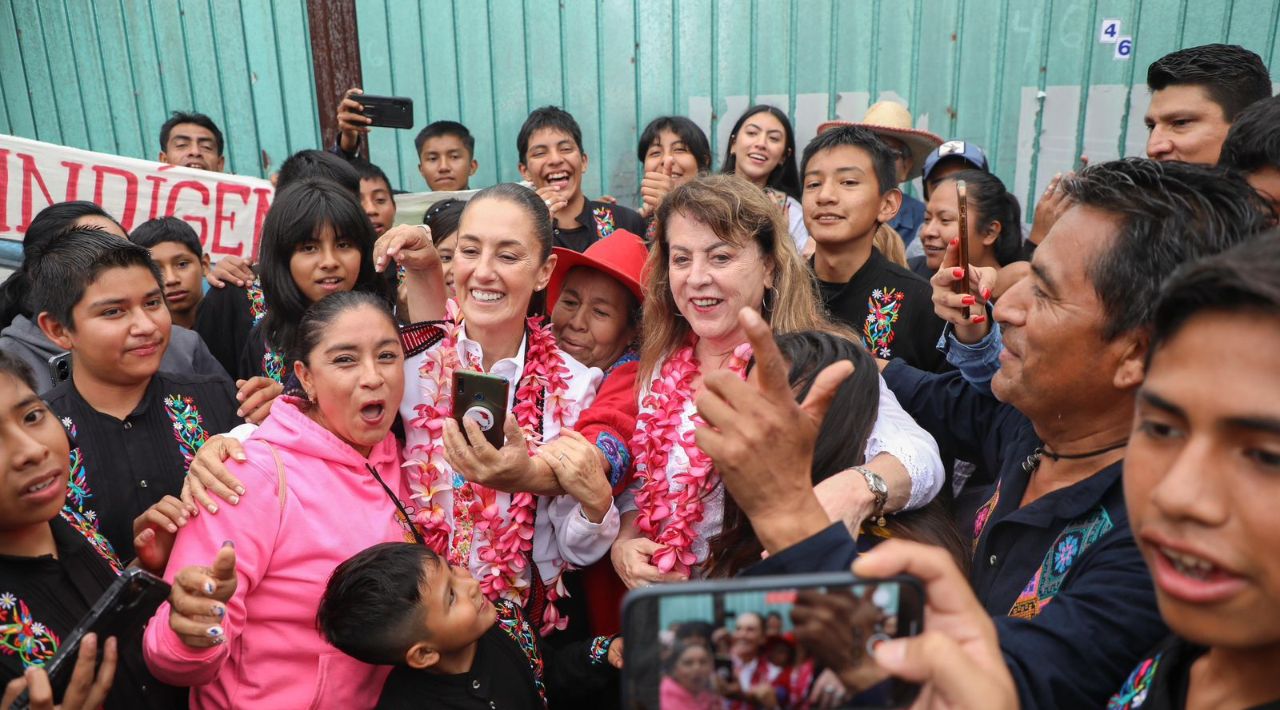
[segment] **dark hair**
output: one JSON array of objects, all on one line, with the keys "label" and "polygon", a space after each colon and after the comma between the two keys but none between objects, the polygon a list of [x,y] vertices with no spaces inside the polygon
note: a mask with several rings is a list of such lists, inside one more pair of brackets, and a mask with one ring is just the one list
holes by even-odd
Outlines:
[{"label": "dark hair", "polygon": [[1146,84],[1153,93],[1173,85],[1192,85],[1202,87],[1211,100],[1221,108],[1227,122],[1233,122],[1244,109],[1254,102],[1271,96],[1271,85],[1268,70],[1259,55],[1238,45],[1210,44],[1178,50],[1166,55],[1149,65]]},{"label": "dark hair", "polygon": [[715,629],[714,625],[707,621],[693,620],[680,623],[676,627],[674,633],[675,640],[680,641],[695,637],[705,639],[709,642]]},{"label": "dark hair", "polygon": [[896,172],[896,153],[872,131],[859,126],[838,126],[824,131],[811,140],[804,150],[800,167],[801,177],[806,172],[808,164],[817,153],[843,146],[849,146],[861,149],[869,154],[878,184],[879,195],[883,195],[897,187]]},{"label": "dark hair", "polygon": [[331,153],[311,149],[296,152],[285,160],[277,174],[276,189],[278,194],[297,182],[307,178],[325,178],[350,191],[358,200],[360,193],[360,176],[348,162]]},{"label": "dark hair", "polygon": [[945,177],[936,184],[961,180],[966,182],[966,208],[973,210],[977,232],[982,233],[989,231],[994,223],[1000,223],[1000,233],[992,248],[997,262],[1002,266],[1022,260],[1022,231],[1021,208],[1017,198],[1007,190],[1003,182],[993,174],[975,169],[966,169]]},{"label": "dark hair", "polygon": [[696,642],[688,643],[677,641],[663,660],[662,668],[664,673],[668,675],[672,674],[680,659],[689,649],[700,649],[709,655],[709,657],[713,657],[711,649],[705,644]]},{"label": "dark hair", "polygon": [[379,180],[384,183],[389,192],[393,189],[388,177],[382,169],[376,165],[362,158],[357,157],[349,160],[348,163],[354,169],[360,181],[367,180]]},{"label": "dark hair", "polygon": [[582,133],[578,123],[570,113],[558,107],[549,105],[538,108],[531,112],[520,129],[517,138],[517,145],[520,165],[526,164],[526,157],[529,140],[536,131],[549,128],[563,132],[571,136],[579,151],[585,154],[582,144]]},{"label": "dark hair", "polygon": [[786,133],[784,154],[780,162],[768,176],[766,186],[782,192],[795,199],[800,199],[800,182],[795,160],[796,148],[794,133],[791,122],[784,112],[772,106],[761,104],[750,108],[737,120],[731,131],[730,140],[721,170],[724,174],[734,174],[736,169],[736,159],[733,153],[733,145],[744,123],[752,116],[762,113],[768,113],[780,121]]},{"label": "dark hair", "polygon": [[[866,443],[878,414],[879,376],[873,360],[862,345],[832,334],[818,331],[803,331],[775,336],[778,346],[790,366],[788,378],[797,400],[803,400],[820,371],[837,361],[851,360],[855,371],[838,388],[818,434],[812,465],[812,482],[816,484],[841,471],[863,463]],[[748,518],[730,496],[725,496],[722,532],[709,540],[710,550],[708,576],[719,577],[732,576],[759,559],[763,549]]]},{"label": "dark hair", "polygon": [[52,204],[40,211],[32,220],[22,241],[23,263],[13,274],[0,285],[0,327],[9,324],[19,315],[34,319],[34,314],[28,300],[31,289],[27,263],[32,255],[50,242],[75,228],[75,224],[81,217],[94,216],[115,221],[113,217],[96,204],[88,201],[67,201]]},{"label": "dark hair", "polygon": [[466,202],[453,198],[447,198],[431,206],[424,215],[424,223],[431,231],[433,242],[437,246],[444,240],[457,232]]},{"label": "dark hair", "polygon": [[48,312],[53,319],[69,329],[74,327],[72,313],[75,306],[84,296],[85,291],[106,270],[116,268],[143,267],[154,277],[157,288],[162,286],[161,274],[145,248],[96,229],[76,228],[67,233],[64,238],[51,241],[29,258],[28,271],[31,281],[30,303],[34,313]]},{"label": "dark hair", "polygon": [[472,211],[476,205],[487,199],[500,199],[518,205],[532,221],[534,235],[540,245],[540,256],[543,262],[551,255],[553,246],[553,226],[546,206],[533,190],[516,183],[500,183],[481,190],[471,197],[464,208],[459,220],[468,212]]},{"label": "dark hair", "polygon": [[1245,312],[1273,319],[1280,317],[1280,230],[1271,230],[1218,254],[1184,265],[1165,284],[1155,308],[1148,362],[1155,351],[1172,339],[1191,318],[1205,312]]},{"label": "dark hair", "polygon": [[420,156],[426,141],[433,138],[444,136],[455,136],[462,141],[469,154],[474,158],[474,138],[466,126],[459,122],[448,120],[441,120],[430,123],[417,134],[414,141],[416,154]]},{"label": "dark hair", "polygon": [[1160,286],[1178,266],[1210,254],[1216,254],[1269,227],[1273,211],[1238,173],[1216,167],[1133,158],[1092,165],[1062,182],[1067,196],[1081,205],[1112,214],[1121,221],[1111,246],[1100,251],[1086,271],[1105,311],[1104,338],[1110,340],[1127,331],[1150,326]]},{"label": "dark hair", "polygon": [[329,325],[341,315],[350,310],[365,307],[372,308],[384,315],[392,326],[398,328],[394,317],[385,299],[375,294],[359,291],[333,293],[308,306],[298,323],[293,341],[287,353],[289,362],[300,361],[309,365],[309,354],[320,344]]},{"label": "dark hair", "polygon": [[129,236],[131,242],[148,249],[165,242],[177,243],[187,248],[199,259],[204,255],[197,233],[187,221],[171,216],[152,219],[137,226]]},{"label": "dark hair", "polygon": [[330,576],[319,604],[316,619],[317,628],[327,641],[341,651],[362,662],[377,665],[402,665],[408,650],[426,635],[421,587],[425,583],[424,568],[427,562],[445,564],[427,545],[399,542],[387,542],[373,546],[343,561]]},{"label": "dark hair", "polygon": [[222,156],[224,152],[224,137],[217,125],[206,115],[195,112],[174,111],[168,120],[163,123],[160,130],[159,139],[161,152],[167,152],[167,144],[173,128],[181,124],[193,124],[209,130],[214,136],[217,156]]},{"label": "dark hair", "polygon": [[1252,104],[1240,113],[1230,128],[1221,150],[1219,165],[1249,173],[1268,167],[1280,169],[1280,96],[1263,99]]},{"label": "dark hair", "polygon": [[35,392],[36,387],[34,374],[28,365],[18,357],[4,350],[0,350],[0,373],[11,377]]},{"label": "dark hair", "polygon": [[643,164],[647,153],[652,144],[659,139],[659,134],[663,131],[671,131],[684,143],[686,148],[694,157],[700,172],[710,171],[712,160],[712,152],[706,135],[696,123],[684,116],[661,116],[654,119],[645,127],[638,141],[637,159]]},{"label": "dark hair", "polygon": [[353,195],[332,181],[316,178],[305,178],[278,194],[263,223],[260,256],[260,277],[267,313],[260,326],[270,348],[278,352],[290,352],[297,326],[311,304],[292,277],[290,263],[298,245],[317,239],[324,228],[331,228],[336,235],[355,241],[361,253],[361,263],[353,290],[385,295],[387,284],[374,270],[372,252],[376,238],[372,224]]}]

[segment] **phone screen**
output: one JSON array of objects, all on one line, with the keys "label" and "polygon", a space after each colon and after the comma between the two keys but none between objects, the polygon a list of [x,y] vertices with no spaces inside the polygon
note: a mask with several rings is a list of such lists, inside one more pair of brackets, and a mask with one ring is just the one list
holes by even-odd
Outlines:
[{"label": "phone screen", "polygon": [[[918,686],[893,679],[876,667],[871,652],[878,642],[921,633],[924,594],[914,579],[858,580],[848,574],[732,580],[651,587],[629,596],[624,616],[625,659],[623,669],[624,707],[648,710],[737,703],[785,708],[811,707],[811,694],[832,684],[832,677],[839,678],[838,691],[824,699],[823,706],[849,708],[893,708],[909,706],[918,693]],[[804,610],[822,609],[838,621],[833,624],[802,624]],[[834,649],[839,649],[841,668],[832,667],[833,675],[818,681]]]}]

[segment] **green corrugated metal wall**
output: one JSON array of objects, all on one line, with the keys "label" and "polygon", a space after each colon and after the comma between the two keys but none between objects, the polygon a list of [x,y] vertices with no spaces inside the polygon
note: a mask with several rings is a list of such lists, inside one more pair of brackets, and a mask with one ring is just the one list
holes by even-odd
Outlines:
[{"label": "green corrugated metal wall", "polygon": [[[1280,75],[1279,0],[898,0],[357,0],[357,13],[366,91],[414,97],[418,126],[440,118],[462,119],[476,134],[480,185],[517,178],[515,135],[529,108],[549,103],[563,105],[578,117],[592,162],[585,189],[634,202],[637,178],[636,131],[657,114],[685,113],[710,130],[719,159],[732,121],[752,101],[776,103],[794,116],[801,145],[826,117],[858,118],[873,99],[894,98],[910,104],[919,127],[986,146],[998,172],[1029,203],[1036,187],[1084,153],[1093,161],[1142,153],[1145,67],[1174,48],[1224,40],[1253,48]],[[157,129],[168,110],[192,106],[215,117],[228,133],[231,170],[262,176],[290,151],[319,144],[304,0],[101,0],[11,0],[0,11],[0,131],[121,154],[155,157]],[[372,156],[404,189],[423,190],[409,131],[377,130],[371,138]],[[1114,45],[1098,42],[1101,21],[1118,18],[1135,49],[1129,60],[1114,59]]]},{"label": "green corrugated metal wall", "polygon": [[291,151],[318,144],[319,134],[305,0],[5,0],[0,8],[0,132],[98,151],[155,159],[159,152],[158,131],[170,111],[193,108],[212,117],[226,134],[228,170],[241,174],[266,177]]}]

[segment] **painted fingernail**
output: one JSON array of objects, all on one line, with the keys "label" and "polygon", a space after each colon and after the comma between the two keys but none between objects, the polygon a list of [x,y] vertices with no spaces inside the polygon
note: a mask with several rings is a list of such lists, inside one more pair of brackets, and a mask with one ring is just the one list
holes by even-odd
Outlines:
[{"label": "painted fingernail", "polygon": [[952,246],[958,246],[959,242],[958,238],[953,238],[950,242],[951,247]]},{"label": "painted fingernail", "polygon": [[235,413],[237,417],[244,417],[244,413],[242,409],[237,409]]},{"label": "painted fingernail", "polygon": [[215,639],[223,637],[224,631],[221,626],[212,626],[207,629],[207,635],[211,638],[215,638]]},{"label": "painted fingernail", "polygon": [[962,298],[962,305],[973,305],[976,301],[975,297],[971,295],[964,295]]},{"label": "painted fingernail", "polygon": [[986,319],[986,315],[977,315],[972,318],[973,323],[983,323]]},{"label": "painted fingernail", "polygon": [[984,300],[990,300],[991,292],[990,288],[984,288],[981,295]]},{"label": "painted fingernail", "polygon": [[220,636],[213,639],[214,645],[219,645],[223,644],[226,640],[224,636]]},{"label": "painted fingernail", "polygon": [[216,605],[213,610],[214,615],[221,619],[221,618],[225,618],[226,610],[222,605]]},{"label": "painted fingernail", "polygon": [[208,507],[209,512],[214,513],[216,514],[218,509],[217,505],[210,504]]},{"label": "painted fingernail", "polygon": [[222,544],[223,547],[230,547],[234,549],[235,547],[235,543],[231,540],[227,539],[229,540],[224,540]]},{"label": "painted fingernail", "polygon": [[953,277],[958,279],[964,277],[964,269],[958,267],[953,269]]},{"label": "painted fingernail", "polygon": [[239,500],[238,496],[233,495],[229,498],[229,502],[234,505],[238,504]]},{"label": "painted fingernail", "polygon": [[212,595],[216,588],[214,582],[211,580],[206,580],[203,586],[204,592],[208,595]]}]

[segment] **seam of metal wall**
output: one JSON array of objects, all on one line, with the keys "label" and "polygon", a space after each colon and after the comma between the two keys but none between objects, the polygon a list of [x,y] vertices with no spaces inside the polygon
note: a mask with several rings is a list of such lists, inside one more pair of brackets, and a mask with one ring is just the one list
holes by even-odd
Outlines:
[{"label": "seam of metal wall", "polygon": [[998,26],[1002,32],[997,48],[996,69],[993,105],[994,111],[993,140],[989,141],[988,151],[989,165],[999,165],[1001,126],[1003,116],[1005,76],[1006,69],[1005,65],[1008,44],[1005,32],[1007,32],[1009,12],[1011,3],[1005,1],[1001,6],[1001,13]]},{"label": "seam of metal wall", "polygon": [[828,63],[828,86],[827,90],[828,98],[827,104],[828,110],[828,116],[835,116],[837,107],[837,61],[838,53],[837,48],[839,21],[839,11],[841,4],[838,0],[830,0],[829,7],[830,23]]},{"label": "seam of metal wall", "polygon": [[1273,9],[1269,24],[1268,53],[1268,59],[1275,56],[1277,32],[1280,27],[1280,2],[1273,3]]},{"label": "seam of metal wall", "polygon": [[956,38],[953,43],[955,54],[954,58],[953,75],[950,90],[948,113],[948,128],[947,135],[956,135],[956,129],[958,121],[959,105],[958,99],[961,82],[962,55],[964,42],[962,42],[964,23],[965,0],[958,0],[956,8],[955,28],[952,35]]},{"label": "seam of metal wall", "polygon": [[[98,14],[98,3],[90,3],[90,10],[92,14],[92,20],[93,30],[95,37],[95,47],[99,63],[103,68],[103,72],[107,71],[107,64],[102,51],[102,42],[99,30],[101,24]],[[120,141],[116,125],[116,121],[112,120],[110,124],[113,145],[119,145]],[[117,116],[112,102],[110,92],[105,93],[108,111],[108,115],[113,116]]]},{"label": "seam of metal wall", "polygon": [[1038,84],[1037,103],[1031,160],[1030,177],[1027,196],[1023,203],[1028,211],[1033,209],[1037,187],[1036,183],[1039,163],[1039,154],[1046,98],[1047,74],[1050,43],[1050,30],[1052,22],[1054,0],[1047,0],[1047,6],[1043,15],[1044,26],[1041,35],[1041,50],[1038,66]]},{"label": "seam of metal wall", "polygon": [[[1090,42],[1085,50],[1086,56],[1083,63],[1080,83],[1081,89],[1081,95],[1077,118],[1077,127],[1074,150],[1072,156],[1073,164],[1077,163],[1082,155],[1085,138],[1085,123],[1088,109],[1090,94],[1089,88],[1091,84],[1093,61],[1096,47],[1095,43]],[[1090,7],[1089,21],[1085,29],[1086,36],[1091,36],[1097,23],[1098,0],[1092,0]]]},{"label": "seam of metal wall", "polygon": [[[1126,151],[1129,124],[1132,107],[1132,88],[1125,92],[1124,108],[1120,124],[1119,140],[1117,148],[1118,155],[1124,155]],[[1140,41],[1141,20],[1143,5],[1143,0],[1135,0],[1135,13],[1133,36],[1135,43]],[[1134,75],[1136,71],[1136,62],[1130,61],[1126,71],[1126,78],[1125,85],[1129,87],[1133,86]]]}]

